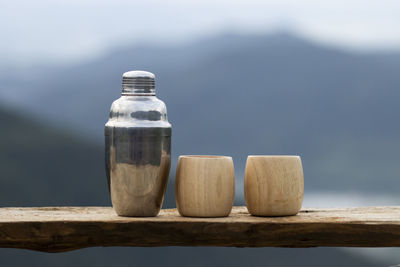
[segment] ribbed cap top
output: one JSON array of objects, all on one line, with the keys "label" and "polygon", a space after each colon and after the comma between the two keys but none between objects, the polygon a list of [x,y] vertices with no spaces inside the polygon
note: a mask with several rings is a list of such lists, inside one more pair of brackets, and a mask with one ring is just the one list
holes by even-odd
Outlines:
[{"label": "ribbed cap top", "polygon": [[134,70],[136,71],[128,71],[123,74],[122,83],[122,95],[155,95],[155,76],[152,72],[142,71]]}]

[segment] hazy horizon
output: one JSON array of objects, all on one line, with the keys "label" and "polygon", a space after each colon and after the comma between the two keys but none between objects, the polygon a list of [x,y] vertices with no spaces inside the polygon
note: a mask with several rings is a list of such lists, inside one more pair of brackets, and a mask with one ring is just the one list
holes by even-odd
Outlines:
[{"label": "hazy horizon", "polygon": [[237,1],[181,1],[177,0],[165,2],[157,0],[145,1],[131,1],[121,0],[109,2],[88,0],[82,1],[75,0],[54,2],[45,0],[34,1],[20,0],[0,4],[0,31],[3,40],[0,44],[0,60],[3,66],[20,66],[59,62],[76,62],[98,56],[116,47],[126,44],[154,43],[163,45],[173,43],[177,44],[192,41],[227,32],[250,34],[266,34],[282,30],[292,32],[302,37],[316,42],[359,51],[384,50],[400,51],[400,22],[396,10],[400,10],[400,1],[388,1],[382,6],[380,1],[345,1],[323,2],[312,0],[298,2],[289,0],[281,1],[268,1],[250,0],[245,2]]}]

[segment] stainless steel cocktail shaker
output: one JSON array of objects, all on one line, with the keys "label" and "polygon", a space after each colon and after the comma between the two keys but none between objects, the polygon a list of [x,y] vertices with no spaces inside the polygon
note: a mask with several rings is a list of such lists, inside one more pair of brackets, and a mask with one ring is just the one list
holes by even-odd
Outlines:
[{"label": "stainless steel cocktail shaker", "polygon": [[123,74],[122,87],[122,96],[112,103],[109,119],[105,126],[105,153],[107,178],[113,207],[119,216],[157,216],[161,208],[169,175],[170,165],[171,126],[167,119],[167,112],[165,104],[155,96],[155,74],[143,71],[130,71]]}]

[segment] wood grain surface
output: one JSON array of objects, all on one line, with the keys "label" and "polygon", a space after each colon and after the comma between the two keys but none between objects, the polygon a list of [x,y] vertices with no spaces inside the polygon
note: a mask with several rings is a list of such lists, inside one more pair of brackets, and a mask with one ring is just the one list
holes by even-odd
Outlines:
[{"label": "wood grain surface", "polygon": [[257,216],[276,216],[295,215],[301,209],[304,191],[304,180],[301,160],[299,156],[248,156],[246,163],[244,185],[244,189],[246,204],[250,213]]},{"label": "wood grain surface", "polygon": [[95,246],[139,246],[143,247],[164,246],[211,246],[244,247],[304,247],[325,246],[366,247],[393,247],[400,246],[400,207],[372,207],[337,209],[303,209],[297,216],[279,217],[257,217],[249,215],[245,207],[234,207],[230,216],[221,218],[195,218],[181,217],[175,209],[161,211],[159,217],[138,218],[118,217],[111,207],[49,207],[45,208],[0,208],[0,247],[7,248],[21,248],[49,252],[59,252]]},{"label": "wood grain surface", "polygon": [[227,156],[180,156],[178,162],[175,181],[175,196],[177,209],[182,216],[197,217],[223,217],[228,216],[231,211],[234,202],[235,192],[235,183],[234,166],[232,158]]}]

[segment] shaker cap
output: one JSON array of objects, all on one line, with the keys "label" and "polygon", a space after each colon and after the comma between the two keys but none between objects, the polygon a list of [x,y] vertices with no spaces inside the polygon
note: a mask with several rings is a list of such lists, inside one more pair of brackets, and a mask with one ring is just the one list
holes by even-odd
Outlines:
[{"label": "shaker cap", "polygon": [[155,75],[151,72],[136,70],[132,71],[128,71],[123,74],[122,83],[122,95],[155,95]]}]

